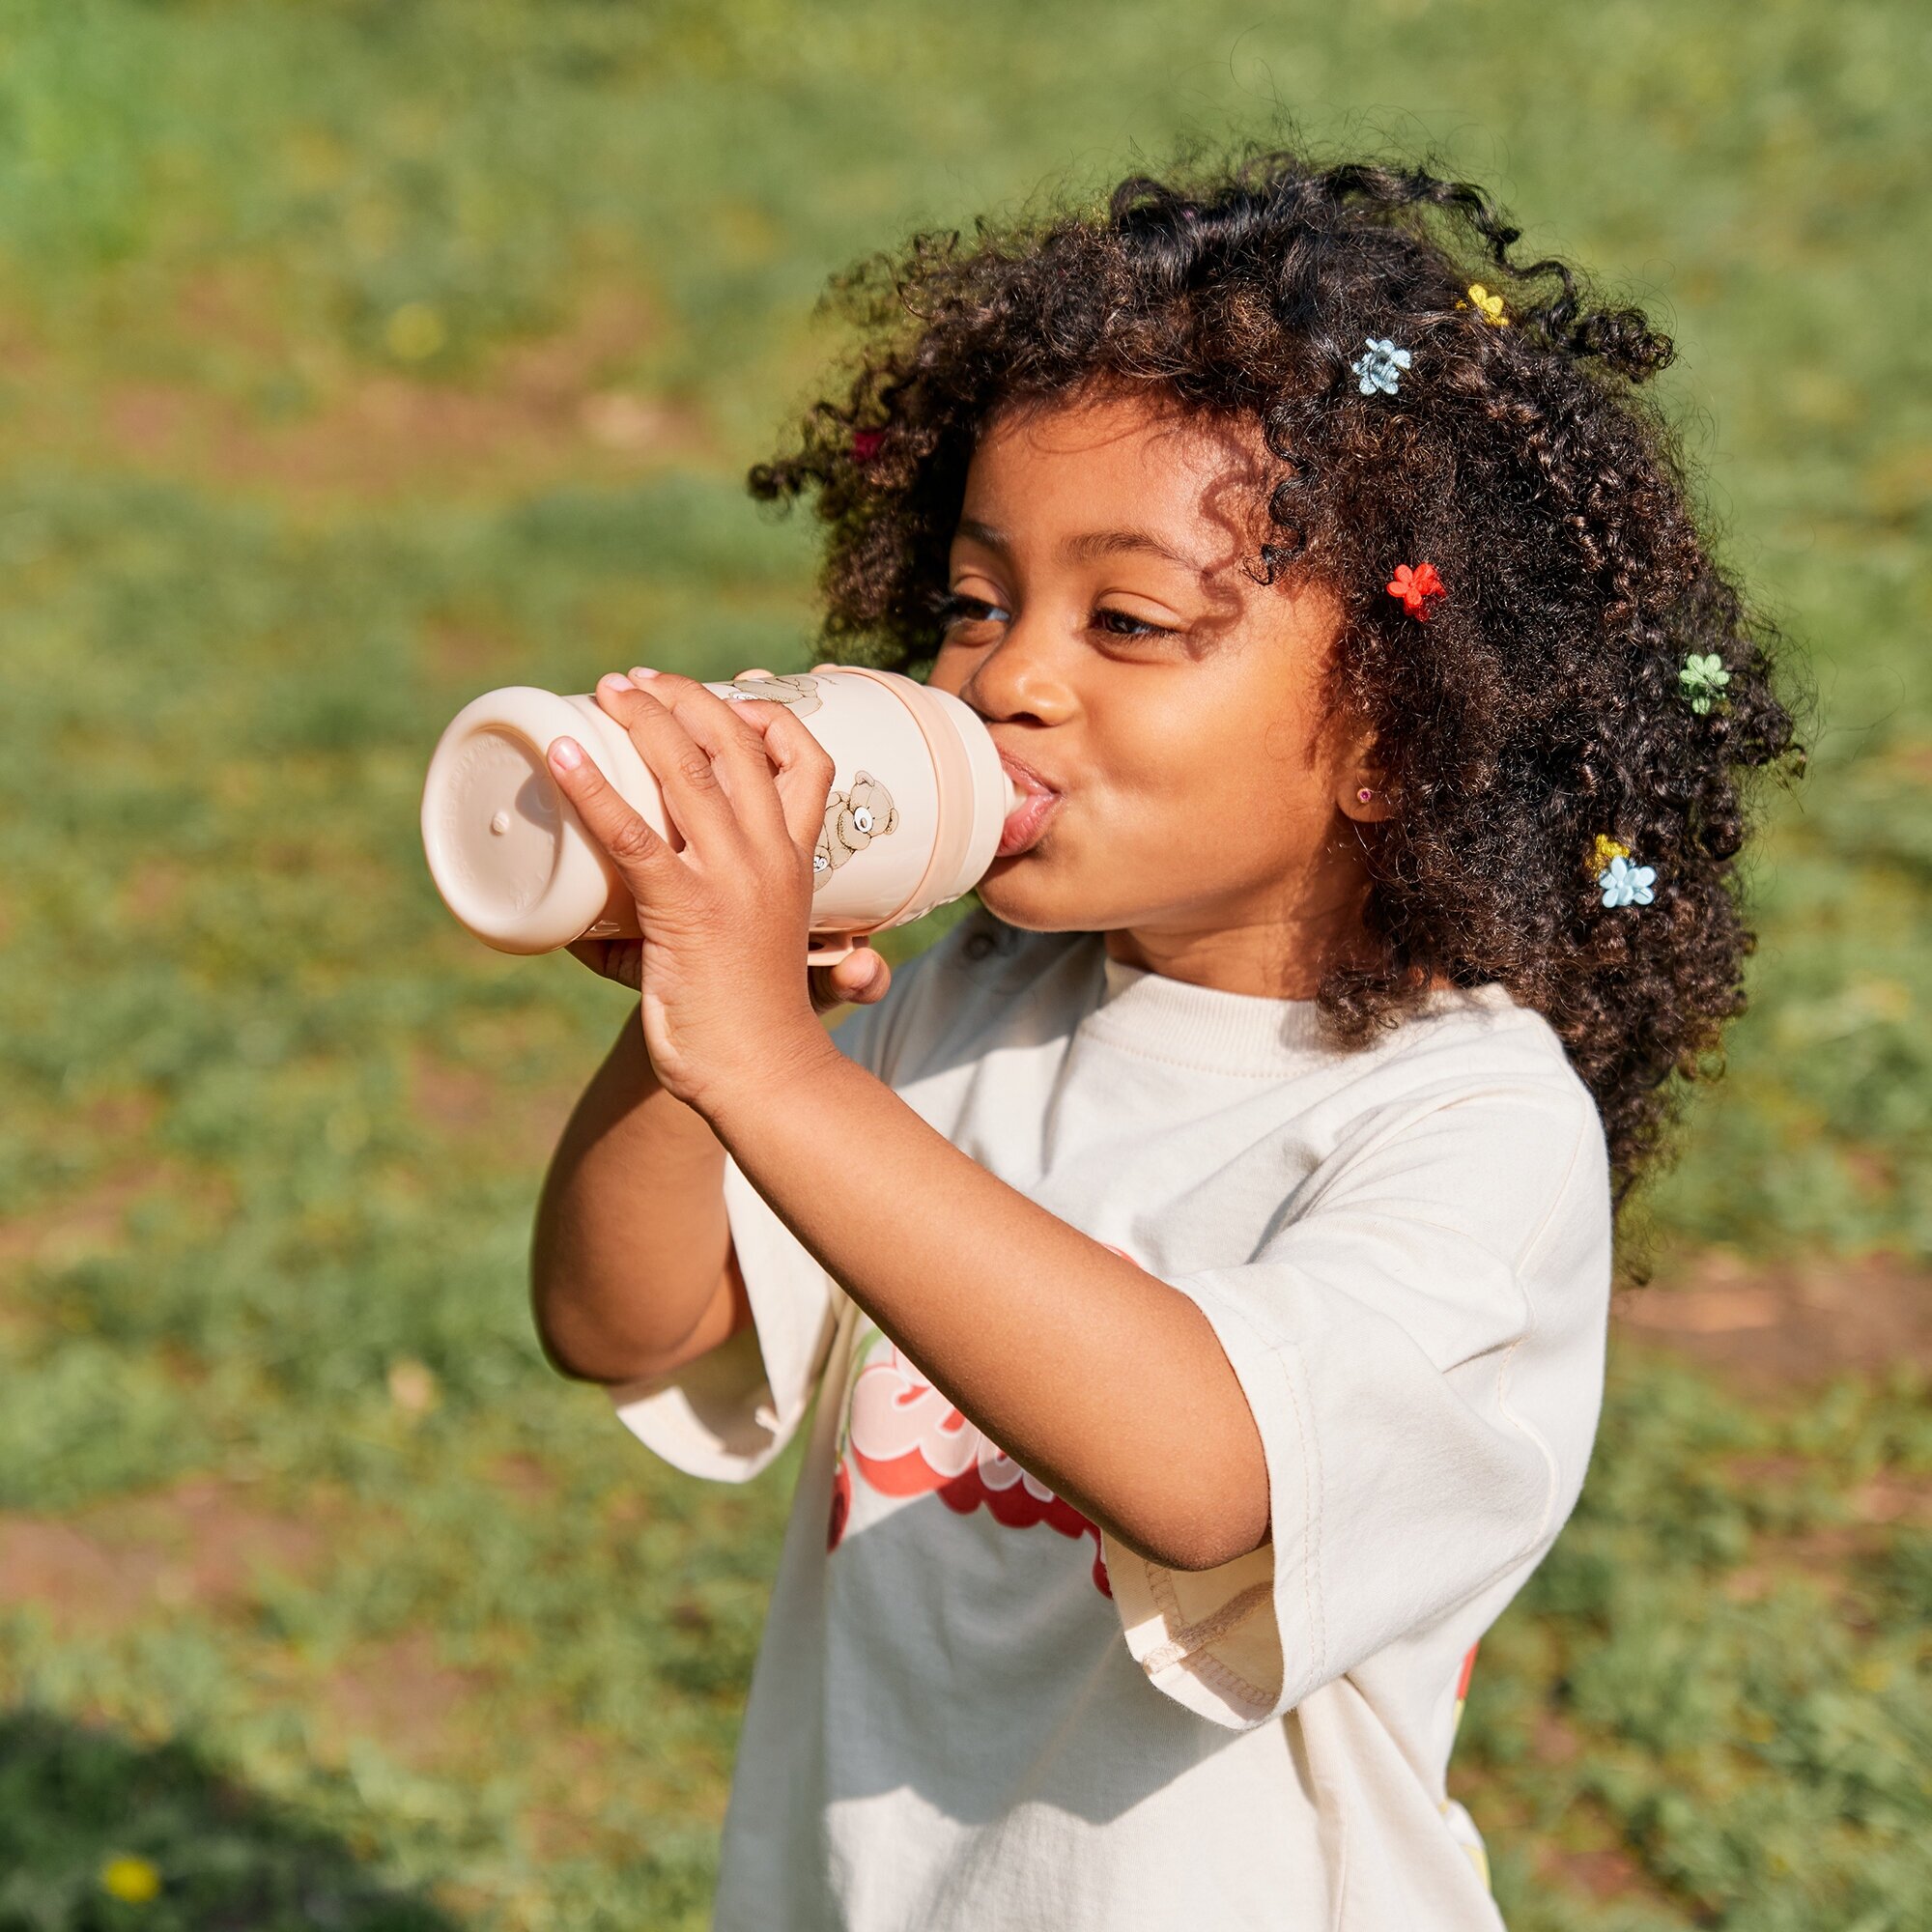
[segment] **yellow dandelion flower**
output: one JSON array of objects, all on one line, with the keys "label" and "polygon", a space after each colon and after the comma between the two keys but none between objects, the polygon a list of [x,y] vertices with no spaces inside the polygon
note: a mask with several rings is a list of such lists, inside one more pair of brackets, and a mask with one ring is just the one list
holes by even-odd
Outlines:
[{"label": "yellow dandelion flower", "polygon": [[1491,294],[1481,283],[1469,286],[1467,292],[1470,301],[1487,322],[1498,327],[1508,327],[1504,298],[1499,294]]},{"label": "yellow dandelion flower", "polygon": [[100,1868],[99,1878],[102,1889],[123,1902],[142,1904],[152,1901],[161,1890],[161,1874],[154,1862],[136,1856],[123,1855],[107,1860]]}]

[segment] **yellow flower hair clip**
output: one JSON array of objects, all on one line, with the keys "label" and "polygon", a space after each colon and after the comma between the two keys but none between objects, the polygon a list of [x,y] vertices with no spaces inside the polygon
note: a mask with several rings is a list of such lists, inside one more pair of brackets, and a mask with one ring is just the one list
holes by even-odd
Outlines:
[{"label": "yellow flower hair clip", "polygon": [[1473,284],[1467,289],[1468,303],[1459,303],[1458,307],[1466,307],[1472,304],[1485,321],[1496,327],[1507,327],[1509,324],[1505,311],[1505,302],[1502,294],[1492,294],[1480,284]]},{"label": "yellow flower hair clip", "polygon": [[1594,873],[1600,873],[1605,870],[1613,860],[1620,858],[1628,860],[1631,855],[1631,848],[1600,833],[1594,840],[1588,868]]}]

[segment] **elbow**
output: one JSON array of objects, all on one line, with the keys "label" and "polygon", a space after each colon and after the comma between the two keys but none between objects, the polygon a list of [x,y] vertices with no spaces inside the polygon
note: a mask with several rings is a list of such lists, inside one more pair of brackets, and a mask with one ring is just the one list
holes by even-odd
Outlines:
[{"label": "elbow", "polygon": [[629,1381],[645,1379],[642,1375],[618,1370],[611,1364],[578,1355],[539,1325],[538,1338],[542,1352],[549,1366],[563,1379],[592,1386],[612,1386]]},{"label": "elbow", "polygon": [[1267,1538],[1252,1539],[1240,1537],[1193,1535],[1161,1541],[1152,1548],[1138,1551],[1151,1562],[1171,1571],[1185,1573],[1208,1572],[1232,1563],[1263,1547]]},{"label": "elbow", "polygon": [[1244,1406],[1238,1412],[1242,1424],[1217,1442],[1180,1445],[1149,1468],[1108,1533],[1146,1560],[1173,1572],[1203,1572],[1218,1569],[1263,1548],[1271,1538],[1271,1490],[1262,1440]]},{"label": "elbow", "polygon": [[574,1311],[568,1298],[551,1293],[541,1273],[533,1269],[530,1284],[531,1321],[542,1354],[551,1368],[564,1379],[595,1386],[610,1386],[650,1379],[668,1371],[668,1365],[656,1357],[618,1348],[611,1337],[599,1333]]},{"label": "elbow", "polygon": [[565,1379],[587,1382],[596,1380],[581,1364],[567,1335],[560,1332],[555,1318],[557,1301],[545,1270],[533,1255],[529,1272],[528,1293],[531,1322],[543,1357],[553,1371]]},{"label": "elbow", "polygon": [[561,1333],[539,1313],[533,1323],[541,1351],[552,1370],[564,1379],[584,1384],[606,1386],[644,1378],[647,1372],[618,1365],[605,1353],[585,1345],[583,1338]]},{"label": "elbow", "polygon": [[537,1330],[540,1347],[547,1362],[557,1375],[570,1381],[606,1388],[655,1381],[671,1374],[680,1363],[654,1357],[625,1357],[562,1341],[539,1322]]},{"label": "elbow", "polygon": [[1194,1514],[1174,1520],[1125,1522],[1108,1531],[1115,1541],[1151,1564],[1174,1572],[1194,1573],[1216,1570],[1264,1547],[1271,1535],[1264,1502],[1257,1517],[1253,1512],[1231,1512],[1224,1516]]},{"label": "elbow", "polygon": [[566,1379],[608,1387],[663,1381],[751,1325],[750,1302],[743,1293],[734,1260],[727,1256],[726,1269],[710,1295],[697,1304],[687,1321],[673,1328],[659,1322],[639,1333],[635,1297],[627,1293],[585,1297],[580,1282],[573,1284],[557,1273],[533,1263],[530,1277],[532,1321],[544,1355],[552,1367]]}]

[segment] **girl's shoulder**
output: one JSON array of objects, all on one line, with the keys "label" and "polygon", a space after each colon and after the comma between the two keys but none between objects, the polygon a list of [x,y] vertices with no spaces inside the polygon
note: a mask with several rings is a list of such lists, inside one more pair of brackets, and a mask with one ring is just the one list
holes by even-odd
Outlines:
[{"label": "girl's shoulder", "polygon": [[1390,1029],[1378,1045],[1388,1058],[1421,1073],[1455,1065],[1474,1065],[1498,1072],[1506,1067],[1531,1077],[1540,1076],[1587,1094],[1554,1027],[1541,1011],[1519,1001],[1501,981],[1490,981],[1475,986],[1443,988],[1431,993],[1423,1006]]},{"label": "girl's shoulder", "polygon": [[1506,1195],[1534,1207],[1547,1220],[1558,1199],[1569,1199],[1594,1226],[1609,1186],[1607,1138],[1596,1099],[1548,1019],[1495,981],[1436,994],[1369,1049],[1337,1102],[1345,1121],[1336,1137],[1374,1172],[1418,1162],[1435,1180],[1404,1181],[1411,1193],[1439,1183],[1446,1193],[1492,1204]]},{"label": "girl's shoulder", "polygon": [[1492,981],[1474,987],[1451,989],[1432,995],[1427,1007],[1396,1029],[1397,1052],[1408,1079],[1421,1086],[1442,1081],[1458,1086],[1517,1086],[1540,1093],[1563,1110],[1596,1116],[1596,1102],[1550,1021],[1540,1010],[1519,1002],[1501,982]]}]

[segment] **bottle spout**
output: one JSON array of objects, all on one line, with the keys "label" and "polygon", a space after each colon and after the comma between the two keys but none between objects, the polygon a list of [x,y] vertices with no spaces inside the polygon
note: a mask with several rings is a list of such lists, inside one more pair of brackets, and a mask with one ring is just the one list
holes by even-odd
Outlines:
[{"label": "bottle spout", "polygon": [[1003,773],[1006,792],[1004,814],[1009,816],[1027,797],[1026,791],[1012,780],[1010,776]]}]

